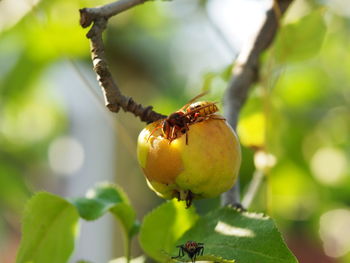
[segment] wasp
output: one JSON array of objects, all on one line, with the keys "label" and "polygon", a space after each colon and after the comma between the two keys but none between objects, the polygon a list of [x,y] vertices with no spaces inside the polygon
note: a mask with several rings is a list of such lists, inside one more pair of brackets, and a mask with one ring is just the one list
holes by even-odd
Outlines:
[{"label": "wasp", "polygon": [[[197,99],[205,95],[206,92],[198,95],[192,99],[190,101],[177,111],[171,114],[166,118],[160,121],[160,123],[151,133],[148,138],[148,140],[157,129],[162,129],[162,133],[164,138],[168,139],[170,143],[177,138],[183,134],[187,135],[186,136],[186,144],[188,144],[188,131],[191,124],[211,118],[212,114],[218,111],[218,107],[216,106],[216,102],[209,102],[205,101],[192,103]],[[223,119],[221,118],[214,118],[217,119]]]},{"label": "wasp", "polygon": [[218,119],[225,120],[222,118],[216,117],[215,118],[213,114],[219,111],[218,107],[216,106],[216,102],[201,101],[199,102],[191,103],[186,110],[187,113],[190,113],[191,123],[199,122],[208,119]]},{"label": "wasp", "polygon": [[172,259],[181,258],[186,254],[184,253],[186,253],[193,263],[195,263],[196,257],[200,255],[203,255],[204,251],[204,243],[198,243],[194,241],[188,241],[184,244],[181,245],[175,246],[179,248],[179,252],[178,256],[173,256]]}]

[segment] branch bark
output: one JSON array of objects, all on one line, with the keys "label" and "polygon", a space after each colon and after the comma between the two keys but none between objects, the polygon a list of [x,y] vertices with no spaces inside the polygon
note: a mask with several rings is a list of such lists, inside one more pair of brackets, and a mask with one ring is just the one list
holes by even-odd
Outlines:
[{"label": "branch bark", "polygon": [[167,117],[152,110],[152,106],[145,107],[140,104],[136,103],[133,99],[122,94],[118,86],[114,80],[109,70],[105,55],[104,45],[102,37],[102,34],[106,27],[109,19],[111,17],[149,0],[120,0],[100,7],[80,9],[80,25],[85,28],[93,24],[86,36],[90,40],[91,54],[94,70],[97,75],[97,79],[104,95],[105,103],[108,109],[113,112],[118,112],[121,108],[125,111],[131,112],[136,116],[140,117],[140,120],[148,123]]},{"label": "branch bark", "polygon": [[[294,0],[275,0],[273,6],[267,11],[265,20],[262,24],[256,35],[248,45],[243,48],[238,57],[233,71],[231,80],[224,99],[224,109],[226,114],[226,118],[230,125],[236,130],[239,114],[239,113],[247,98],[250,87],[258,81],[259,73],[259,59],[261,54],[271,45],[279,27],[279,16],[285,13],[287,9]],[[221,199],[222,205],[232,205],[236,206],[240,204],[240,193],[239,180],[233,188],[223,194]],[[276,5],[278,6],[279,14],[276,15]]]}]

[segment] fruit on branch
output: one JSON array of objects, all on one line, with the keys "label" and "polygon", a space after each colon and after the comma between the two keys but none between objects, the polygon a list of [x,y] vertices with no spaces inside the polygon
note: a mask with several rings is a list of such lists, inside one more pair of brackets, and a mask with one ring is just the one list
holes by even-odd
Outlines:
[{"label": "fruit on branch", "polygon": [[149,186],[154,191],[161,197],[168,199],[176,198],[186,201],[187,206],[190,206],[192,199],[210,198],[218,195],[230,189],[236,181],[241,161],[241,154],[240,145],[237,137],[233,130],[221,116],[212,114],[211,118],[190,124],[185,132],[188,137],[187,145],[184,131],[178,130],[178,134],[170,140],[165,137],[161,129],[157,129],[164,121],[164,119],[150,124],[143,129],[138,137],[137,156]]}]

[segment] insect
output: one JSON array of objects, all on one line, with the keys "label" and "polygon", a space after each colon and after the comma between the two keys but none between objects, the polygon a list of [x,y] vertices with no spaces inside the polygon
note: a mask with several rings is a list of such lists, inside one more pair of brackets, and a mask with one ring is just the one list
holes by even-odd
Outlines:
[{"label": "insect", "polygon": [[217,107],[215,102],[201,101],[200,102],[196,102],[189,105],[189,106],[186,110],[186,112],[190,114],[191,123],[193,123],[205,120],[210,118],[213,119],[225,119],[221,118],[213,117],[213,114],[220,110]]},{"label": "insect", "polygon": [[[210,118],[210,115],[218,111],[218,107],[217,107],[215,102],[205,102],[207,101],[192,103],[197,99],[205,95],[207,93],[202,93],[190,100],[190,101],[177,111],[171,114],[166,118],[162,120],[158,126],[154,128],[148,138],[149,139],[157,129],[162,129],[162,133],[164,138],[168,139],[170,143],[177,138],[183,134],[187,135],[186,136],[186,144],[188,144],[188,135],[189,125]],[[221,117],[216,119],[222,119]]]},{"label": "insect", "polygon": [[188,241],[184,244],[176,246],[179,248],[179,252],[178,256],[173,256],[172,259],[178,258],[182,258],[185,254],[186,253],[193,263],[195,263],[196,257],[200,255],[203,255],[204,251],[204,243],[198,243],[194,241]]}]

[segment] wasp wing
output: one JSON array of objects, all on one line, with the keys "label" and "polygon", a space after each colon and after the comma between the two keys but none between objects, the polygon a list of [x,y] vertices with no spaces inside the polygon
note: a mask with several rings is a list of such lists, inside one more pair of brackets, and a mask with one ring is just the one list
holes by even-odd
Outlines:
[{"label": "wasp wing", "polygon": [[198,112],[203,109],[209,107],[218,103],[219,102],[211,102],[213,103],[208,103],[208,104],[197,108],[191,111],[184,114],[183,116],[187,116],[192,114],[196,112]]},{"label": "wasp wing", "polygon": [[206,92],[203,92],[193,98],[189,101],[184,106],[179,109],[179,111],[183,111],[185,109],[196,100],[201,97],[207,94],[208,92],[209,91],[204,91]]}]

